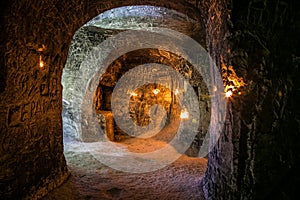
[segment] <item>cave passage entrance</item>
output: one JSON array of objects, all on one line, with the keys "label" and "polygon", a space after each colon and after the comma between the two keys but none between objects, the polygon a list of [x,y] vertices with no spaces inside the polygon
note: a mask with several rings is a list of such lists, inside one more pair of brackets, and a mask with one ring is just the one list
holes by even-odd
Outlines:
[{"label": "cave passage entrance", "polygon": [[[63,72],[62,82],[63,86],[63,113],[64,151],[67,162],[74,173],[83,173],[77,167],[88,169],[92,167],[99,168],[95,163],[95,154],[112,162],[117,158],[121,160],[122,154],[98,142],[105,138],[108,143],[112,142],[135,153],[146,153],[162,148],[173,139],[177,137],[175,133],[180,126],[180,121],[189,118],[190,113],[178,104],[179,99],[178,95],[183,87],[186,91],[186,84],[190,85],[198,100],[197,106],[200,111],[201,119],[197,128],[197,134],[192,138],[193,142],[185,153],[186,155],[182,161],[178,161],[181,169],[183,163],[187,164],[187,169],[178,173],[186,172],[186,176],[194,176],[198,181],[187,183],[179,178],[176,184],[195,184],[199,185],[206,166],[206,160],[202,158],[189,158],[189,156],[197,157],[201,145],[208,130],[210,118],[210,107],[209,92],[201,76],[186,59],[167,50],[151,48],[143,48],[125,53],[112,61],[108,67],[101,71],[101,67],[95,62],[85,62],[88,55],[109,37],[128,30],[150,30],[155,27],[172,29],[188,36],[203,44],[205,36],[199,22],[173,10],[160,7],[146,6],[126,6],[106,11],[84,25],[74,35],[66,65]],[[165,126],[155,136],[146,138],[133,137],[129,135],[117,124],[112,111],[112,101],[115,88],[120,79],[136,67],[148,63],[154,63],[168,66],[180,74],[187,81],[180,87],[174,83],[174,87],[168,87],[158,82],[154,82],[141,85],[134,90],[124,91],[130,95],[128,107],[130,119],[136,126],[145,127],[151,122],[151,112],[157,112],[161,108],[167,113],[158,122],[164,122]],[[81,108],[87,105],[93,107],[93,114],[87,113],[97,121],[97,126],[85,118]],[[98,83],[96,89],[87,96],[87,92],[95,78]],[[81,131],[92,124],[100,128],[96,130],[89,130],[86,134]],[[101,76],[93,77],[91,72],[96,66],[101,72]],[[176,164],[171,164],[171,173],[176,173]],[[170,173],[167,166],[166,171],[161,173]],[[91,103],[83,102],[88,98]],[[134,77],[143,79],[143,75]],[[81,163],[84,156],[85,164]],[[183,134],[178,137],[188,137]],[[174,146],[175,151],[180,147]],[[125,166],[124,171],[129,172]],[[107,51],[102,47],[101,51]]]},{"label": "cave passage entrance", "polygon": [[[160,7],[146,6],[129,6],[114,9],[104,12],[87,23],[76,32],[70,48],[66,65],[63,72],[62,83],[64,87],[63,92],[63,128],[65,141],[72,139],[90,142],[98,141],[103,134],[96,130],[88,131],[88,134],[83,134],[82,127],[84,127],[82,120],[82,106],[86,93],[87,88],[93,78],[93,74],[88,72],[94,70],[93,67],[99,68],[103,67],[92,62],[84,65],[84,61],[90,52],[109,37],[127,30],[141,30],[152,31],[153,28],[166,28],[174,30],[189,36],[194,39],[202,45],[205,37],[199,21],[191,19],[184,15],[173,10]],[[209,99],[202,97],[209,96],[207,87],[198,71],[193,68],[193,64],[190,63],[181,56],[166,50],[158,49],[145,49],[141,48],[124,54],[120,56],[116,59],[102,72],[97,89],[93,93],[93,101],[93,105],[95,109],[102,132],[112,141],[120,141],[125,134],[114,121],[111,111],[111,98],[115,86],[120,78],[131,69],[137,66],[147,63],[156,63],[165,65],[171,67],[180,73],[188,82],[193,88],[198,97],[201,117],[201,123],[199,127],[199,133],[195,138],[196,146],[202,142],[207,131],[209,122],[210,106]],[[130,114],[133,122],[141,126],[146,125],[149,120],[149,107],[155,104],[162,105],[167,112],[167,115],[172,118],[180,117],[181,114],[189,115],[184,109],[176,108],[176,94],[180,88],[176,88],[172,84],[170,101],[167,96],[163,98],[164,92],[159,92],[153,96],[153,91],[142,92],[143,98],[131,97],[130,112],[136,112]],[[158,83],[154,83],[147,87],[162,87]],[[152,94],[152,97],[145,97],[146,94]],[[156,92],[161,90],[159,88],[155,88]],[[133,109],[139,105],[139,110]],[[121,42],[125,42],[123,37]],[[166,120],[170,123],[170,118]],[[144,77],[135,77],[138,79]]]}]

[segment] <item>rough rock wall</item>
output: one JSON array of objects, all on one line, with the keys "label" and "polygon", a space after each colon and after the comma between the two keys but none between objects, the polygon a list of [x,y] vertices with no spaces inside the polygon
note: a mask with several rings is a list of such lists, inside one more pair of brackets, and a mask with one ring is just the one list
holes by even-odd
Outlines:
[{"label": "rough rock wall", "polygon": [[[84,87],[84,83],[89,81],[92,77],[88,75],[89,69],[93,66],[87,66],[85,70],[82,70],[88,72],[85,74],[79,72],[81,65],[85,58],[91,51],[95,47],[103,42],[107,38],[120,32],[119,30],[109,30],[93,27],[86,26],[81,28],[74,34],[72,42],[69,49],[68,58],[64,67],[62,77],[62,83],[64,90],[62,96],[64,104],[63,105],[63,131],[64,135],[76,139],[85,141],[87,139],[81,135],[79,130],[81,123],[81,105],[86,91],[86,87]],[[99,135],[95,133],[95,136],[98,140]]]},{"label": "rough rock wall", "polygon": [[[219,139],[217,143],[208,156],[208,164],[206,173],[202,183],[203,183],[203,189],[206,199],[237,199],[237,179],[239,143],[239,122],[234,119],[238,114],[233,112],[230,101],[227,100],[227,110],[225,123]],[[207,38],[206,40],[209,53],[220,70],[221,68],[221,62],[220,57],[222,56],[224,60],[228,61],[229,51],[230,47],[228,38],[230,35],[230,31],[228,25],[228,21],[230,18],[230,11],[225,1],[212,1],[201,2],[202,10],[206,10],[206,32]]]},{"label": "rough rock wall", "polygon": [[299,2],[291,0],[278,0],[274,1],[249,1],[247,8],[240,8],[237,2],[233,1],[233,11],[232,15],[235,35],[231,38],[233,59],[232,64],[240,67],[249,85],[245,88],[245,96],[232,105],[236,107],[242,107],[240,116],[241,120],[240,153],[239,172],[238,176],[240,195],[241,199],[295,199],[298,185],[299,185],[299,147],[298,142],[300,138],[299,106],[295,103],[299,98],[299,81],[297,77],[299,73],[299,35],[300,31],[299,16]]},{"label": "rough rock wall", "polygon": [[225,126],[224,133],[213,152],[209,156],[209,161],[203,188],[208,199],[294,199],[296,194],[296,185],[299,185],[299,145],[295,142],[299,140],[299,106],[295,103],[299,98],[299,81],[296,76],[299,72],[299,11],[299,4],[294,1],[248,1],[244,5],[235,0],[227,4],[223,0],[216,3],[212,1],[208,2],[207,37],[209,50],[219,66],[221,54],[226,65],[233,65],[238,75],[243,77],[247,85],[243,88],[241,96],[234,96],[228,103],[227,122]]},{"label": "rough rock wall", "polygon": [[[1,54],[0,62],[1,66],[0,81],[0,165],[0,198],[13,199],[24,197],[36,198],[42,196],[65,180],[68,174],[63,154],[62,131],[62,122],[61,118],[62,108],[62,98],[61,75],[67,56],[72,37],[81,26],[103,11],[116,7],[127,5],[139,5],[143,4],[163,6],[191,15],[192,18],[196,18],[198,14],[192,9],[186,8],[191,5],[183,1],[157,1],[153,0],[141,1],[134,0],[100,1],[93,0],[89,1],[77,0],[66,1],[56,0],[33,1],[27,0],[1,1],[1,33],[0,37],[1,45]],[[46,63],[43,70],[38,67],[40,56]],[[45,45],[43,52],[38,51]]]},{"label": "rough rock wall", "polygon": [[[65,180],[68,174],[63,153],[63,147],[61,129],[61,93],[62,89],[60,84],[61,72],[64,63],[62,58],[66,56],[64,49],[67,49],[64,39],[68,33],[60,31],[65,26],[56,18],[59,18],[59,12],[54,5],[49,4],[49,2],[38,2],[34,5],[28,1],[11,1],[10,8],[6,10],[4,18],[4,28],[5,34],[1,34],[5,45],[1,50],[4,54],[4,62],[1,67],[5,68],[7,72],[6,76],[1,78],[6,84],[5,90],[1,94],[0,101],[1,129],[0,139],[1,143],[0,152],[0,181],[0,196],[7,198],[19,198],[27,196],[37,197],[43,195],[49,190],[55,187]],[[47,62],[43,70],[38,65],[40,56],[38,49],[43,45],[47,48],[41,53],[43,61]]]}]

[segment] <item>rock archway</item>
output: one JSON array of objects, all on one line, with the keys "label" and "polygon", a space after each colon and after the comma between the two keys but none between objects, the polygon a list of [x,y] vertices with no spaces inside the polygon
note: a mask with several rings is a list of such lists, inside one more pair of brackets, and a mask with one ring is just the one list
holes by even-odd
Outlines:
[{"label": "rock archway", "polygon": [[[96,17],[81,28],[75,33],[73,41],[71,45],[67,62],[62,75],[64,111],[63,110],[64,130],[65,134],[80,140],[88,141],[87,137],[82,135],[81,130],[82,121],[81,116],[82,101],[86,93],[87,85],[94,78],[94,74],[97,70],[108,71],[116,70],[116,66],[106,69],[107,66],[97,66],[97,60],[91,62],[87,65],[83,63],[93,49],[98,48],[107,38],[127,30],[149,30],[157,28],[167,28],[175,30],[194,38],[204,46],[205,42],[205,34],[201,24],[201,19],[194,20],[183,14],[172,10],[161,7],[145,6],[129,6],[113,9],[105,12]],[[184,68],[185,64],[183,59],[177,59],[168,52],[147,50],[151,52],[144,51],[144,55],[140,53],[140,57],[136,56],[138,60],[144,57],[145,61],[131,61],[128,58],[126,62],[121,65],[138,65],[149,62],[167,63],[175,66],[175,68],[183,73],[192,73],[194,85],[196,87],[195,82],[198,82],[198,87],[200,87],[201,74],[195,74],[196,70],[192,70],[187,67]],[[99,51],[109,51],[109,47],[105,46]],[[115,85],[116,80],[110,82],[105,84],[110,86],[111,84]],[[123,38],[121,42],[126,43],[127,38]],[[95,137],[99,137],[96,133],[92,133]],[[134,64],[129,62],[137,62]],[[122,70],[122,66],[118,70]],[[102,55],[99,53],[98,57]],[[111,77],[115,79],[117,77]]]}]

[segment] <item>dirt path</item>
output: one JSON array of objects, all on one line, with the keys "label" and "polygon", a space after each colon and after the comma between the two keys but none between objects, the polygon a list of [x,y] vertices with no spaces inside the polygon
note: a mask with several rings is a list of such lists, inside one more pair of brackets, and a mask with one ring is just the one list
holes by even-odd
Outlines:
[{"label": "dirt path", "polygon": [[[206,168],[206,159],[200,158],[193,158],[183,155],[173,163],[157,171],[145,173],[127,173],[118,171],[110,168],[102,164],[97,160],[77,142],[65,140],[65,154],[71,174],[70,178],[59,188],[53,191],[43,199],[57,199],[61,200],[78,199],[128,199],[133,200],[150,199],[164,200],[187,199],[203,199],[199,184]],[[149,140],[153,144],[130,145],[140,149],[142,145],[144,150],[146,145],[151,148],[157,145],[160,147],[161,143],[155,144],[155,141]],[[135,140],[127,141],[127,145],[133,142]]]}]

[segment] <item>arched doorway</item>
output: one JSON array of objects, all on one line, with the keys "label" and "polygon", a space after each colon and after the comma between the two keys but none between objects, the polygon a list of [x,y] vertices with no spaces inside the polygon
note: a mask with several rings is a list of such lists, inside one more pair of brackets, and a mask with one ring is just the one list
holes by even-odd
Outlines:
[{"label": "arched doorway", "polygon": [[[199,147],[204,142],[208,129],[210,117],[210,103],[209,92],[206,83],[191,63],[185,59],[184,55],[177,55],[166,50],[146,48],[129,52],[113,59],[111,64],[103,69],[96,63],[84,62],[88,54],[107,38],[126,30],[150,30],[154,28],[171,28],[190,37],[197,36],[198,43],[203,43],[205,36],[198,20],[193,20],[182,14],[172,10],[161,7],[145,6],[128,6],[107,11],[90,21],[75,33],[73,42],[70,48],[69,55],[63,74],[62,83],[64,88],[63,93],[63,124],[65,147],[65,156],[69,164],[76,165],[82,167],[81,156],[85,155],[91,165],[96,168],[95,159],[107,157],[110,161],[123,156],[119,153],[104,145],[111,141],[128,139],[124,142],[119,143],[137,154],[155,150],[164,146],[160,139],[145,139],[128,137],[114,121],[111,106],[112,94],[119,79],[136,66],[145,63],[155,63],[169,65],[179,74],[185,78],[186,82],[182,82],[181,87],[177,84],[172,82],[175,86],[170,89],[157,83],[145,84],[135,90],[127,90],[131,96],[129,109],[133,110],[130,116],[134,123],[140,126],[149,119],[148,114],[144,114],[145,110],[150,111],[144,108],[134,109],[142,104],[144,105],[163,104],[164,109],[168,110],[167,115],[168,126],[160,131],[158,135],[163,135],[164,140],[169,137],[164,132],[168,132],[171,138],[178,137],[172,132],[180,126],[174,119],[189,118],[192,110],[186,113],[184,108],[178,109],[174,102],[178,101],[177,94],[182,90],[187,91],[187,83],[192,88],[191,92],[196,94],[197,104],[192,105],[202,112],[197,114],[202,119],[194,118],[190,123],[198,123],[196,133],[193,137],[189,138],[190,144],[184,151],[180,152],[181,146],[172,145],[177,153],[187,153],[172,160],[170,167],[150,165],[155,169],[140,170],[143,166],[138,167],[134,172],[144,173],[140,176],[129,174],[123,175],[133,179],[144,176],[150,179],[157,177],[165,177],[166,173],[177,173],[176,171],[185,168],[185,170],[180,172],[183,179],[177,177],[174,184],[178,186],[178,184],[190,185],[191,188],[199,186],[206,164],[206,158],[192,158],[188,156],[198,157]],[[170,192],[170,197],[183,197],[190,192],[188,189],[175,195]],[[84,109],[93,103],[93,113],[87,112],[90,117],[85,117]],[[123,164],[120,171],[130,172],[132,165]],[[113,195],[122,193],[127,190],[123,186],[114,190]],[[196,199],[202,194],[199,187],[192,197]],[[91,86],[93,82],[99,82],[96,90]],[[102,144],[98,143],[103,138],[111,140]],[[148,177],[144,172],[156,171],[156,172]],[[99,124],[95,124],[95,114],[98,114],[98,120]],[[192,175],[197,182],[188,182]],[[183,132],[178,138],[188,138]],[[98,76],[93,75],[93,71],[99,71]],[[148,94],[152,94],[142,100],[140,99]],[[119,165],[113,165],[115,169],[119,169]],[[89,126],[102,127],[94,129]],[[101,52],[106,50],[101,46]],[[120,39],[118,42],[127,42]],[[89,120],[93,117],[93,123]],[[93,156],[87,155],[92,152]],[[180,157],[179,161],[173,162]],[[152,186],[156,187],[157,182]],[[153,189],[148,188],[149,192]],[[81,157],[79,161],[77,156]],[[166,185],[171,182],[167,181]]]}]

